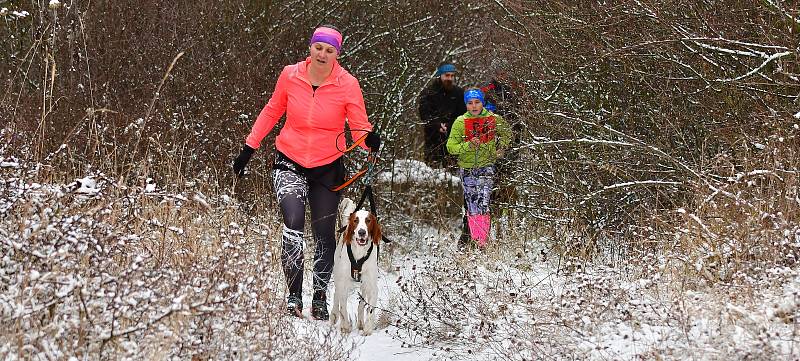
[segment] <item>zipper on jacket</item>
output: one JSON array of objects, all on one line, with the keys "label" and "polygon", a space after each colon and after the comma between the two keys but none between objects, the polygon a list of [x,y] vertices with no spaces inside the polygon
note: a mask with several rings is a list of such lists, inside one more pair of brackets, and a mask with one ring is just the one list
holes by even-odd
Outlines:
[{"label": "zipper on jacket", "polygon": [[[310,80],[304,75],[297,77],[307,84],[311,88],[312,92],[311,91],[312,102],[308,108],[306,116],[306,122],[308,127],[310,128],[313,120],[314,110],[315,104],[317,100],[316,97],[316,91],[325,86],[331,84],[335,84],[331,81],[327,81],[328,79],[318,86],[316,90],[314,88]],[[306,137],[306,143],[304,144],[306,149],[311,149],[316,145],[308,143],[310,138]],[[308,162],[307,157],[304,161]],[[306,153],[306,158],[308,155]]]}]

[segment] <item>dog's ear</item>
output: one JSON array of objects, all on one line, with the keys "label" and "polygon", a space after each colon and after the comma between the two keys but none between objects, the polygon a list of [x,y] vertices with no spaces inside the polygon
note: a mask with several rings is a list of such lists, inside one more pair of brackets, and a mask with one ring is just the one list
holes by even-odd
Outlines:
[{"label": "dog's ear", "polygon": [[368,230],[372,238],[373,243],[377,245],[382,238],[382,231],[377,219],[371,212],[369,216],[370,220]]},{"label": "dog's ear", "polygon": [[344,235],[344,244],[348,245],[352,243],[352,239],[354,234],[355,228],[354,224],[355,222],[355,212],[351,212],[353,213],[350,213]]}]

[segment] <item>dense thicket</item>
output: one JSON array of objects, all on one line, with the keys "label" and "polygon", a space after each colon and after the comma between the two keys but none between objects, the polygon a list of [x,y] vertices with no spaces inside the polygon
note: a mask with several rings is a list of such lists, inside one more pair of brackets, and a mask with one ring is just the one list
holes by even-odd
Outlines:
[{"label": "dense thicket", "polygon": [[[511,1],[442,3],[420,0],[397,1],[169,2],[68,1],[52,6],[40,1],[6,2],[0,34],[0,70],[4,75],[0,115],[13,131],[6,141],[39,159],[48,160],[79,176],[88,164],[127,175],[229,181],[228,164],[268,96],[281,67],[304,57],[309,33],[318,24],[333,23],[346,35],[342,63],[360,79],[372,118],[389,140],[384,160],[419,157],[420,132],[414,99],[441,60],[454,60],[463,69],[459,82],[479,84],[498,74],[516,88],[521,125],[520,160],[510,177],[519,195],[510,205],[526,226],[554,236],[553,246],[568,255],[617,254],[656,247],[703,249],[699,257],[794,261],[773,248],[798,238],[797,148],[800,83],[799,41],[800,21],[796,5],[782,1]],[[406,199],[430,196],[430,189],[404,189]],[[457,208],[457,203],[444,198],[444,207]]]}]

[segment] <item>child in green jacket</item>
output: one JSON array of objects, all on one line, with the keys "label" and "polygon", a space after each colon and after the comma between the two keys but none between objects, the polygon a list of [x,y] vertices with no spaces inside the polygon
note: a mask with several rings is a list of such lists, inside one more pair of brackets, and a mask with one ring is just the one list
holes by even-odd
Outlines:
[{"label": "child in green jacket", "polygon": [[489,213],[490,198],[493,186],[493,178],[495,171],[495,161],[502,156],[503,149],[508,146],[511,140],[510,128],[503,118],[491,112],[484,108],[484,94],[480,89],[472,88],[465,91],[464,100],[468,111],[457,118],[451,128],[447,143],[448,152],[457,156],[467,207],[467,220],[471,236],[481,248],[485,247],[488,240],[491,221]]}]

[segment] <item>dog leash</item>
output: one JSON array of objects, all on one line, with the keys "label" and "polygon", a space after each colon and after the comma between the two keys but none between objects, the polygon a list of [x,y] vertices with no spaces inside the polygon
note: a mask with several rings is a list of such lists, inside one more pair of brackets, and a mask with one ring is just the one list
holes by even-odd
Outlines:
[{"label": "dog leash", "polygon": [[[366,174],[370,172],[374,165],[377,160],[377,155],[373,156],[373,152],[371,149],[368,154],[368,161],[366,166],[362,169],[356,173],[349,179],[340,185],[330,189],[333,192],[337,192],[345,188],[353,183],[358,179]],[[368,133],[366,133],[360,137],[351,145],[341,152],[346,153],[351,151],[360,145],[365,142]],[[344,133],[343,131],[339,136],[343,135]],[[337,141],[338,144],[338,138]]]},{"label": "dog leash", "polygon": [[[349,179],[337,186],[333,187],[324,184],[320,182],[317,182],[332,192],[337,192],[347,187],[366,174],[369,174],[377,160],[377,155],[373,156],[373,152],[370,150],[368,154],[368,165],[356,173]],[[340,150],[343,154],[351,151],[366,141],[367,132],[350,145],[350,146],[343,150]],[[297,173],[298,171],[290,168],[282,164],[275,163],[272,168]],[[296,164],[295,165],[301,173],[305,174],[306,169]],[[287,158],[288,161],[294,163],[292,160]],[[345,133],[343,132],[338,135],[341,136]]]},{"label": "dog leash", "polygon": [[[355,208],[356,211],[361,208],[368,198],[370,202],[370,212],[374,215],[377,221],[377,208],[372,189],[372,179],[374,171],[374,167],[377,160],[377,153],[370,152],[368,158],[367,167],[359,173],[359,177],[365,174],[363,181],[365,188],[360,199]],[[361,282],[361,273],[363,265],[371,255],[373,248],[376,248],[376,259],[379,258],[380,245],[375,246],[375,243],[371,242],[366,254],[363,258],[356,260],[353,254],[351,244],[347,244],[347,251],[351,267],[351,278],[356,282]],[[386,236],[382,234],[381,239],[383,242],[392,243]]]},{"label": "dog leash", "polygon": [[[372,188],[373,178],[376,164],[378,159],[379,151],[375,151],[369,150],[365,167],[358,172],[352,177],[340,185],[330,190],[336,192],[350,185],[363,176],[362,182],[365,187],[360,199],[355,208],[356,211],[361,208],[367,199],[370,201],[370,212],[378,219],[377,207]],[[371,255],[373,248],[375,248],[376,254],[376,258],[379,258],[380,245],[375,246],[375,244],[371,243],[366,255],[357,261],[352,252],[352,248],[350,244],[347,245],[347,251],[351,267],[351,278],[357,282],[361,282],[361,272],[363,265]],[[353,144],[343,151],[343,153],[351,151],[364,142],[367,135],[366,133],[357,139]],[[382,234],[381,241],[388,243],[393,242]],[[346,231],[346,225],[338,230],[339,233]]]},{"label": "dog leash", "polygon": [[[340,185],[331,189],[334,193],[352,184],[363,176],[362,182],[365,187],[360,199],[355,208],[357,210],[361,208],[368,198],[370,202],[370,211],[377,219],[377,207],[372,188],[374,174],[380,150],[376,151],[369,150],[366,165],[349,179]],[[366,133],[360,137],[351,145],[342,151],[342,153],[350,152],[360,145],[365,142],[368,133]],[[382,235],[382,241],[389,243],[392,241]],[[343,226],[338,232],[344,232]],[[341,136],[346,133],[344,131],[338,135]]]},{"label": "dog leash", "polygon": [[[369,199],[370,205],[370,212],[378,219],[377,207],[375,199],[373,194],[372,185],[367,183],[360,199],[355,209],[357,210],[361,208],[365,201],[365,200]],[[382,241],[386,243],[391,243],[392,241],[382,234]]]}]

